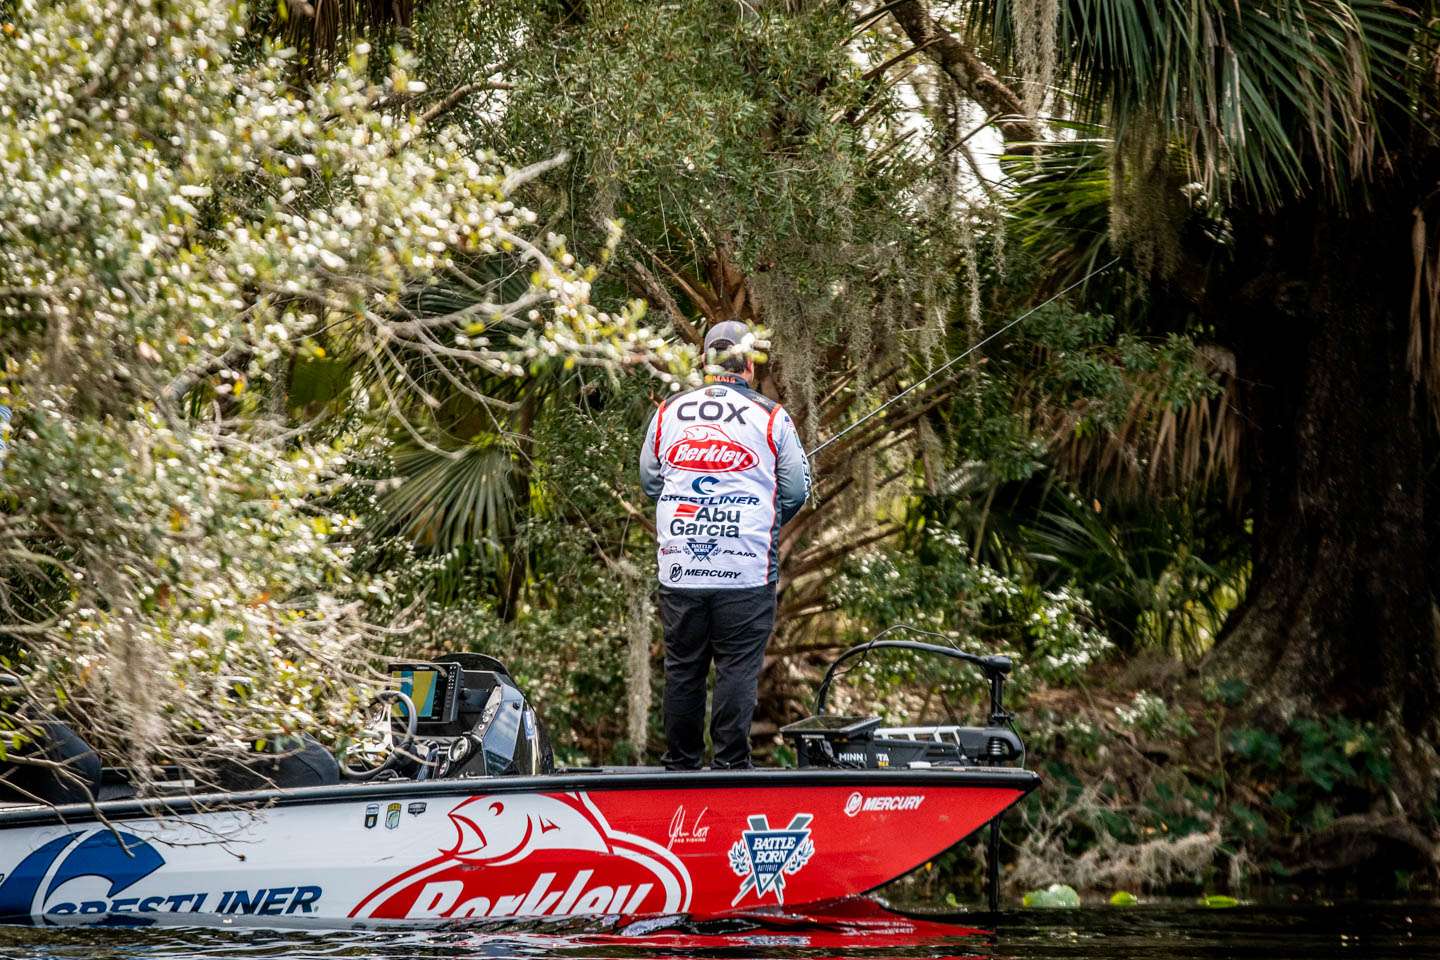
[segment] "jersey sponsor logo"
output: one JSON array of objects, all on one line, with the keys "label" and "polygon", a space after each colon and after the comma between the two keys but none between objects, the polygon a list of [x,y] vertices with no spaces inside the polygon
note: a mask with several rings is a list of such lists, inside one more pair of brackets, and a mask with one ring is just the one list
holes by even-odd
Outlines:
[{"label": "jersey sponsor logo", "polygon": [[686,577],[726,580],[740,579],[741,572],[736,570],[727,570],[704,567],[698,568],[686,568],[683,572]]},{"label": "jersey sponsor logo", "polygon": [[701,476],[693,479],[689,485],[694,495],[675,493],[665,493],[659,498],[662,503],[677,503],[691,505],[678,508],[677,515],[689,517],[694,515],[696,506],[723,506],[727,505],[746,506],[758,505],[760,500],[759,496],[744,494],[712,494],[714,487],[721,482],[719,478],[712,476]]},{"label": "jersey sponsor logo", "polygon": [[689,554],[697,561],[706,562],[714,555],[718,546],[718,540],[713,539],[704,541],[691,539],[686,541],[686,548]]},{"label": "jersey sponsor logo", "polygon": [[717,506],[704,506],[686,503],[677,506],[675,513],[676,518],[711,523],[722,522],[739,523],[742,511],[737,508],[724,508]]},{"label": "jersey sponsor logo", "polygon": [[683,470],[710,474],[748,470],[759,462],[758,456],[750,449],[732,439],[721,428],[711,425],[685,427],[683,438],[669,447],[665,453],[665,460],[670,466]]},{"label": "jersey sponsor logo", "polygon": [[741,510],[737,508],[724,508],[683,503],[678,505],[669,526],[670,536],[699,537],[723,537],[734,538],[740,535],[739,525],[741,518]]},{"label": "jersey sponsor logo", "polygon": [[809,861],[815,851],[809,828],[813,815],[797,813],[786,827],[770,828],[767,814],[747,817],[749,827],[730,848],[729,860],[732,871],[742,879],[741,886],[731,905],[735,906],[752,891],[761,900],[768,893],[773,894],[777,903],[783,904],[786,878],[799,872]]},{"label": "jersey sponsor logo", "polygon": [[749,408],[748,404],[722,403],[716,400],[686,401],[676,404],[676,413],[677,419],[688,422],[701,421],[746,424],[745,413]]},{"label": "jersey sponsor logo", "polygon": [[761,498],[754,496],[737,494],[697,497],[678,494],[663,494],[660,502],[676,502],[701,506],[735,505],[740,506],[750,506],[759,504]]},{"label": "jersey sponsor logo", "polygon": [[670,582],[678,582],[684,573],[684,569],[682,563],[672,563],[669,570],[669,578]]},{"label": "jersey sponsor logo", "polygon": [[732,556],[742,558],[754,558],[758,555],[752,551],[739,550],[727,548],[723,548],[718,552],[723,556]]},{"label": "jersey sponsor logo", "polygon": [[105,828],[73,832],[53,839],[29,854],[6,874],[0,875],[0,917],[42,916],[53,923],[58,918],[103,918],[98,922],[127,922],[132,924],[149,922],[145,914],[172,913],[251,914],[271,916],[313,913],[323,889],[313,885],[215,891],[177,892],[172,888],[157,887],[152,879],[167,861],[151,843],[127,831]]},{"label": "jersey sponsor logo", "polygon": [[404,872],[362,899],[349,916],[397,919],[566,916],[684,912],[689,906],[693,884],[682,862],[666,848],[644,838],[612,829],[584,793],[533,795],[479,795],[463,801],[448,813],[458,835],[452,848]]}]

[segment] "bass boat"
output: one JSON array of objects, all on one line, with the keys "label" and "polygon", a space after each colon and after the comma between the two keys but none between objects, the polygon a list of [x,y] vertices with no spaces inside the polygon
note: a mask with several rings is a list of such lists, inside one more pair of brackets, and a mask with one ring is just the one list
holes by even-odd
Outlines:
[{"label": "bass boat", "polygon": [[[177,779],[159,796],[136,796],[120,771],[107,769],[94,803],[64,805],[0,804],[0,919],[12,922],[125,924],[211,922],[216,917],[323,926],[569,917],[722,917],[825,903],[866,893],[920,866],[990,824],[1037,786],[1002,700],[1011,661],[917,641],[877,640],[847,650],[831,664],[820,686],[815,714],[781,730],[797,759],[797,768],[679,772],[639,767],[556,768],[540,720],[502,664],[479,654],[461,654],[399,665],[376,721],[384,744],[364,767],[343,759],[335,783],[196,794],[193,783]],[[826,714],[825,698],[840,664],[879,648],[898,648],[965,661],[985,672],[991,690],[987,725],[885,727],[878,718]]]}]

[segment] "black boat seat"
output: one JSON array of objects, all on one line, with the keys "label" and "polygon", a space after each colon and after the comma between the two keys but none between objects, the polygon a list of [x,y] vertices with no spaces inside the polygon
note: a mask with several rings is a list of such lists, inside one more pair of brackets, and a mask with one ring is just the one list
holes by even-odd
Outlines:
[{"label": "black boat seat", "polygon": [[17,754],[21,757],[33,757],[65,765],[65,772],[50,767],[20,762],[0,762],[0,801],[27,803],[42,802],[55,805],[88,802],[97,797],[100,788],[102,767],[100,757],[69,725],[59,721],[47,720],[35,724],[41,734],[36,742],[26,744]]},{"label": "black boat seat", "polygon": [[223,761],[215,771],[217,784],[223,789],[236,791],[334,785],[340,782],[339,767],[333,753],[307,734],[279,746],[277,752],[257,755],[244,761]]}]

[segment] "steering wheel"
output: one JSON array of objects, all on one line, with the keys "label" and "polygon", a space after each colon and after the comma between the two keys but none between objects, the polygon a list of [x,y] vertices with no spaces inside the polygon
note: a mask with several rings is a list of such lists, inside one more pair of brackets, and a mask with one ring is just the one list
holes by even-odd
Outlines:
[{"label": "steering wheel", "polygon": [[[347,746],[338,759],[339,770],[343,778],[354,781],[367,781],[377,778],[383,771],[393,768],[408,751],[414,740],[417,729],[417,718],[414,703],[408,695],[399,691],[389,690],[379,692],[371,703],[380,707],[357,741]],[[406,727],[403,740],[397,742],[394,734],[391,701],[401,702],[405,709]],[[352,766],[347,762],[351,755],[359,753],[369,761],[362,766]]]}]

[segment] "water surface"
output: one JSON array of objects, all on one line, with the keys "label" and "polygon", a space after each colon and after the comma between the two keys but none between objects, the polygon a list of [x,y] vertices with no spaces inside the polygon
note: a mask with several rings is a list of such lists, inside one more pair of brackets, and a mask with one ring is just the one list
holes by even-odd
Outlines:
[{"label": "water surface", "polygon": [[193,957],[256,960],[411,960],[516,957],[564,960],[631,957],[790,958],[890,958],[953,957],[1088,960],[1176,960],[1234,958],[1265,960],[1310,960],[1320,958],[1440,958],[1440,908],[1429,905],[1346,905],[1302,908],[1248,907],[1220,910],[1167,906],[1011,912],[988,924],[983,915],[950,915],[946,927],[899,924],[892,929],[814,922],[780,924],[634,925],[622,931],[569,928],[345,931],[331,930],[282,930],[243,927],[51,928],[0,927],[0,960],[59,958],[70,960],[168,960]]}]

